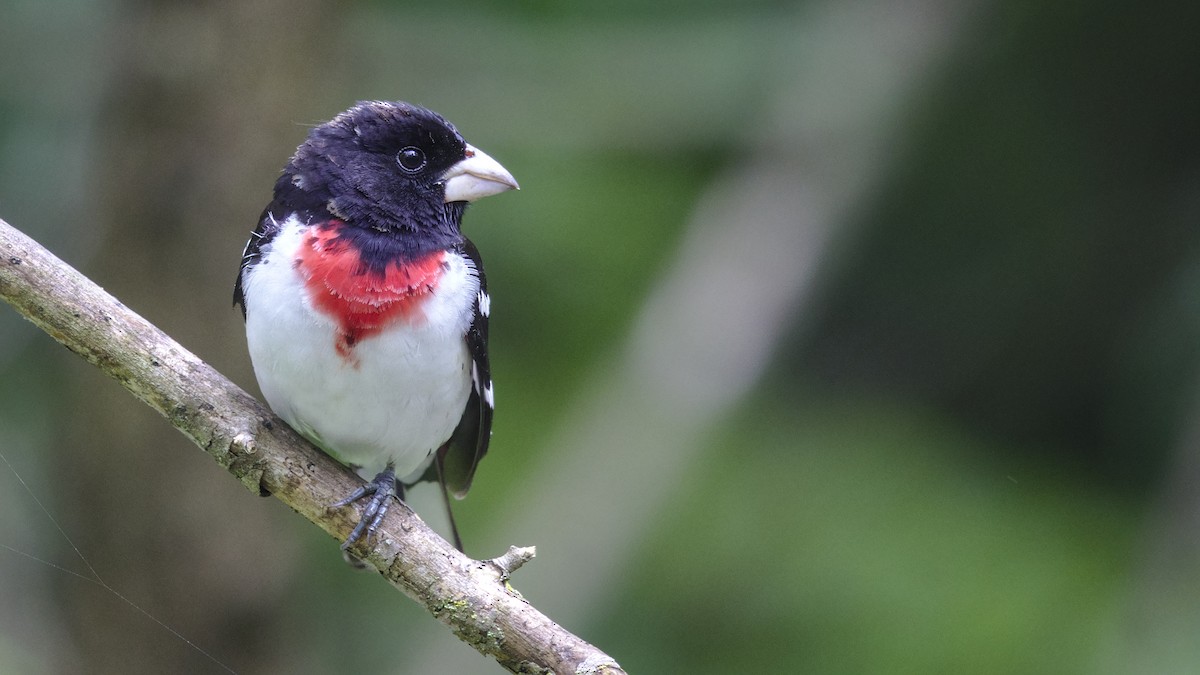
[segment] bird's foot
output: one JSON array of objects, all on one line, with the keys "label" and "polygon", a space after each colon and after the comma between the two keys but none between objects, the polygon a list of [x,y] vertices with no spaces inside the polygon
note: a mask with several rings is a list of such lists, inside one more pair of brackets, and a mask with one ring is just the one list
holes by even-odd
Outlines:
[{"label": "bird's foot", "polygon": [[397,481],[392,467],[388,466],[370,481],[357,489],[344,499],[332,504],[329,508],[339,508],[350,504],[366,496],[371,495],[355,528],[341,546],[342,551],[348,551],[365,533],[369,544],[386,515],[394,497],[398,497]]}]

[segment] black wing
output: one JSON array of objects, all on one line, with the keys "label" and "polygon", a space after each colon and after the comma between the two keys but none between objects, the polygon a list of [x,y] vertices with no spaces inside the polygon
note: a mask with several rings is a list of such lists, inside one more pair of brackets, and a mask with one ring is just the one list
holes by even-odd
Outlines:
[{"label": "black wing", "polygon": [[472,389],[461,420],[449,440],[437,453],[436,462],[445,487],[461,500],[469,490],[476,468],[488,450],[494,411],[494,397],[488,355],[488,318],[490,311],[490,300],[481,258],[477,248],[465,238],[457,251],[472,261],[479,276],[480,288],[475,300],[473,320],[466,334],[465,339],[472,362]]},{"label": "black wing", "polygon": [[245,272],[259,262],[262,247],[268,244],[279,232],[283,222],[292,215],[311,220],[314,214],[324,214],[328,217],[325,207],[330,197],[327,189],[304,189],[295,177],[290,165],[276,181],[273,200],[264,210],[255,229],[245,247],[234,289],[233,304],[241,307],[244,319],[246,311],[244,296],[243,279]]},{"label": "black wing", "polygon": [[270,206],[261,215],[258,225],[252,233],[244,249],[233,292],[233,304],[240,307],[245,319],[246,311],[243,289],[243,277],[246,271],[258,263],[261,255],[261,248],[272,240],[280,228],[280,223]]}]

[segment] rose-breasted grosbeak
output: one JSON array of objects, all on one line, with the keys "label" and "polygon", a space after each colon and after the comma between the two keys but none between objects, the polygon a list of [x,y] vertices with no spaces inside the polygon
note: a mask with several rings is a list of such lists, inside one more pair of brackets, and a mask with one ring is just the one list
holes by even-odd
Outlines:
[{"label": "rose-breasted grosbeak", "polygon": [[[518,187],[516,181],[498,162],[465,142],[453,125],[432,111],[402,102],[362,102],[326,123],[315,127],[288,163],[246,247],[234,291],[234,303],[243,307],[250,357],[262,391],[272,409],[298,431],[334,457],[375,478],[333,508],[372,495],[343,550],[379,526],[393,496],[403,497],[404,483],[437,478],[445,495],[464,496],[489,443],[494,401],[487,350],[489,302],[480,254],[459,229],[468,202]],[[450,515],[456,546],[463,548]]]}]

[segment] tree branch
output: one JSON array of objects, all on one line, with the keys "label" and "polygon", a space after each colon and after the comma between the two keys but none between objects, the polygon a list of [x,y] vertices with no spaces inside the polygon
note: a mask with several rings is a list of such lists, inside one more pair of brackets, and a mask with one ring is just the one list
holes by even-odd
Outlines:
[{"label": "tree branch", "polygon": [[[103,371],[163,416],[254,493],[272,495],[335,538],[344,540],[358,518],[354,509],[327,510],[327,506],[354,489],[360,479],[308,443],[258,401],[74,269],[0,219],[0,296],[53,338]],[[625,673],[611,657],[554,623],[505,584],[508,574],[533,556],[532,549],[513,549],[493,561],[475,561],[456,551],[406,507],[391,509],[369,552],[361,545],[356,552],[398,589],[421,604],[465,642],[511,671],[619,675]]]}]

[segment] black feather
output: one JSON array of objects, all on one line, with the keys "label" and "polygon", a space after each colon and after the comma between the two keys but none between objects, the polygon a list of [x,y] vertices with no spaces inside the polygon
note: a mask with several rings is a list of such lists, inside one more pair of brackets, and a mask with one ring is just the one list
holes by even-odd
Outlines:
[{"label": "black feather", "polygon": [[488,317],[481,308],[480,297],[487,298],[487,285],[481,257],[474,244],[465,238],[457,250],[473,262],[480,279],[480,294],[476,300],[473,319],[465,338],[472,361],[473,384],[471,393],[460,422],[448,442],[439,450],[436,460],[446,487],[459,498],[464,497],[470,488],[477,467],[487,452],[490,440],[494,409],[490,401],[492,386],[488,353]]}]

